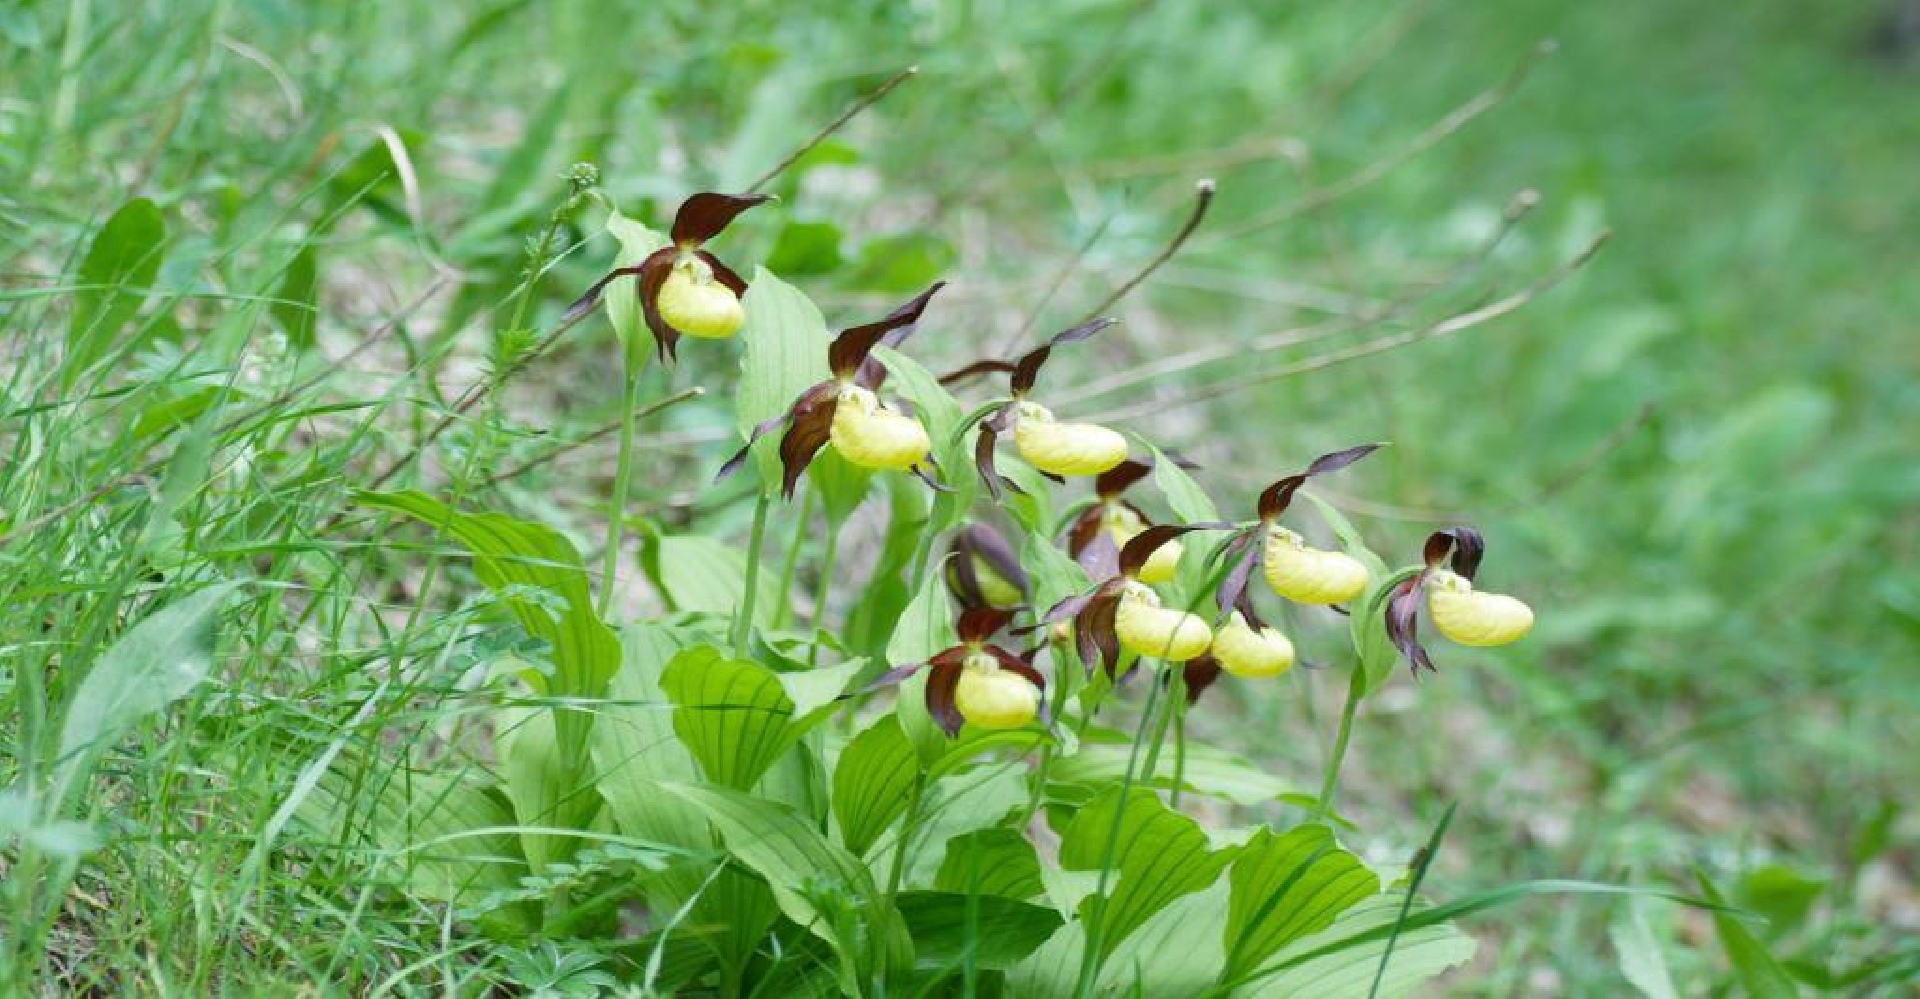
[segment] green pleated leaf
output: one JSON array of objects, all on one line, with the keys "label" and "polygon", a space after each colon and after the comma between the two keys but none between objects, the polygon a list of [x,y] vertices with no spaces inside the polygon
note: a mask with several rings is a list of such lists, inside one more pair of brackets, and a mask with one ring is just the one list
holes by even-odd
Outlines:
[{"label": "green pleated leaf", "polygon": [[[661,592],[671,609],[682,612],[736,613],[745,589],[746,563],[743,552],[716,539],[697,535],[674,536],[656,535],[647,540],[641,555],[642,567]],[[780,595],[778,574],[764,572],[759,576],[755,607],[755,623],[765,626],[773,622]]]},{"label": "green pleated leaf", "polygon": [[[1205,889],[1171,901],[1114,948],[1094,977],[1094,996],[1201,996],[1218,974],[1222,962],[1221,937],[1225,920],[1226,886],[1217,881]],[[1086,941],[1083,924],[1074,921],[1063,928],[1041,948],[1007,974],[1008,995],[1022,996],[1074,996]]]},{"label": "green pleated leaf", "polygon": [[1002,827],[991,827],[960,835],[948,841],[945,856],[935,878],[934,887],[940,891],[985,894],[1025,900],[1041,895],[1045,890],[1039,859],[1033,844],[1018,831]]},{"label": "green pleated leaf", "polygon": [[854,855],[864,855],[881,833],[905,812],[920,761],[895,715],[884,715],[852,739],[840,755],[833,773],[832,808],[844,843]]},{"label": "green pleated leaf", "polygon": [[[740,379],[735,393],[737,426],[744,439],[758,423],[783,415],[804,390],[831,377],[826,360],[831,335],[818,307],[804,294],[763,267],[756,272],[743,303],[746,318],[742,334],[745,340]],[[778,449],[779,434],[767,434],[755,445],[753,456],[763,489],[776,489],[782,478]]]},{"label": "green pleated leaf", "polygon": [[843,524],[861,504],[871,490],[874,472],[849,462],[834,448],[823,448],[808,466],[807,477],[822,502],[822,512],[830,526]]},{"label": "green pleated leaf", "polygon": [[70,387],[85,370],[108,353],[121,330],[136,315],[164,261],[167,234],[164,220],[158,207],[148,198],[136,198],[119,207],[94,236],[77,272],[81,289],[74,294],[63,380]]},{"label": "green pleated leaf", "polygon": [[673,726],[674,706],[660,686],[660,674],[686,643],[685,637],[662,625],[650,624],[631,627],[622,634],[623,662],[608,684],[607,704],[601,707],[592,734],[592,756],[597,774],[597,786],[619,830],[636,838],[684,846],[706,846],[708,834],[707,821],[692,808],[675,797],[658,793],[658,782],[696,782],[702,774],[697,763],[675,734]]},{"label": "green pleated leaf", "polygon": [[731,659],[715,646],[701,645],[682,650],[668,663],[659,680],[662,689],[674,704],[673,729],[710,781],[739,790],[750,789],[784,753],[790,750],[807,728],[795,722],[794,704],[775,673],[751,661]]},{"label": "green pleated leaf", "polygon": [[1678,999],[1679,995],[1659,941],[1648,918],[1646,905],[1641,899],[1629,899],[1619,907],[1609,927],[1609,938],[1613,945],[1623,977],[1648,999]]},{"label": "green pleated leaf", "polygon": [[1340,848],[1326,825],[1301,825],[1281,835],[1263,827],[1243,848],[1228,871],[1231,894],[1225,941],[1228,957],[1225,974],[1233,978],[1253,971],[1282,946],[1328,927],[1341,913],[1381,891],[1378,877],[1352,854]]},{"label": "green pleated leaf", "polygon": [[[1271,801],[1295,790],[1295,786],[1233,754],[1198,742],[1188,745],[1180,784],[1184,791],[1220,798],[1238,804],[1253,805]],[[1062,800],[1084,801],[1121,780],[1125,772],[1131,744],[1089,740],[1083,742],[1078,753],[1056,760],[1049,774],[1050,794]],[[1141,786],[1169,789],[1173,786],[1172,766],[1158,768],[1152,781],[1142,782]]]},{"label": "green pleated leaf", "polygon": [[914,939],[916,963],[923,968],[957,968],[970,960],[977,969],[996,970],[1007,968],[1027,957],[1051,937],[1064,921],[1056,910],[1002,896],[938,891],[903,892],[896,900],[901,917]]},{"label": "green pleated leaf", "polygon": [[81,680],[68,705],[61,730],[59,748],[64,783],[85,770],[85,760],[97,750],[119,739],[131,726],[183,696],[204,681],[213,664],[214,631],[221,608],[239,584],[227,583],[209,587],[155,611],[128,630],[94,662]]},{"label": "green pleated leaf", "polygon": [[[591,823],[601,798],[582,782],[587,776],[563,755],[555,727],[554,712],[545,708],[513,707],[495,714],[495,744],[504,778],[504,788],[519,824],[530,827],[586,829]],[[569,858],[582,845],[576,837],[533,831],[521,832],[522,850],[535,874],[544,870],[549,863]]]},{"label": "green pleated leaf", "polygon": [[939,652],[954,645],[957,640],[953,622],[954,613],[942,573],[930,571],[922,578],[912,599],[899,617],[886,647],[886,658],[889,666],[923,662]]},{"label": "green pleated leaf", "polygon": [[[1433,978],[1472,959],[1477,943],[1447,923],[1405,927],[1393,938],[1391,958],[1382,974],[1381,961],[1387,950],[1390,931],[1400,917],[1405,895],[1396,891],[1375,896],[1348,909],[1325,930],[1300,938],[1277,953],[1272,963],[1289,961],[1351,936],[1362,935],[1362,940],[1302,961],[1236,994],[1269,999],[1304,996],[1367,999],[1379,975],[1378,997],[1409,996]],[[1417,903],[1411,912],[1418,915],[1425,907]]]},{"label": "green pleated leaf", "polygon": [[1193,819],[1168,808],[1152,791],[1132,789],[1123,800],[1117,788],[1094,799],[1076,815],[1063,835],[1059,863],[1067,870],[1098,870],[1111,849],[1113,875],[1104,907],[1094,895],[1082,900],[1079,909],[1082,922],[1098,930],[1101,956],[1109,955],[1126,936],[1174,899],[1201,889],[1212,883],[1232,856],[1232,850],[1212,851],[1208,838]]},{"label": "green pleated leaf", "polygon": [[711,787],[674,784],[662,787],[702,809],[719,832],[730,855],[765,880],[782,912],[832,945],[841,958],[841,985],[849,995],[862,993],[861,983],[887,968],[905,969],[912,960],[912,944],[896,910],[881,896],[866,865],[843,848],[832,843],[799,813],[784,805],[737,791]]},{"label": "green pleated leaf", "polygon": [[[521,677],[537,692],[588,698],[600,697],[620,661],[620,644],[614,632],[594,613],[588,577],[578,553],[567,539],[547,526],[494,513],[459,513],[423,493],[408,491],[392,493],[358,493],[355,500],[364,506],[396,512],[421,520],[459,542],[473,554],[476,577],[498,596],[528,634],[547,641],[553,669],[551,678],[535,670],[524,671]],[[545,591],[552,599],[535,599],[528,591]],[[575,736],[563,731],[563,739],[578,738],[584,746],[584,734]]]}]

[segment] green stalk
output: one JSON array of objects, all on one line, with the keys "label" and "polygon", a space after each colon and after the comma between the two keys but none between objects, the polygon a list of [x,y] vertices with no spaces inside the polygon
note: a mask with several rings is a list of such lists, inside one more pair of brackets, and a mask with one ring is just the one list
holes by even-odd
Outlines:
[{"label": "green stalk", "polygon": [[1361,678],[1360,667],[1357,662],[1350,679],[1348,695],[1341,716],[1332,753],[1328,760],[1315,813],[1316,820],[1324,820],[1332,811],[1332,802],[1337,786],[1339,772],[1348,748],[1353,724],[1361,694]]},{"label": "green stalk", "polygon": [[1149,724],[1153,721],[1162,684],[1152,683],[1133,741],[1119,791],[1119,799],[1114,819],[1110,826],[1088,917],[1083,956],[1074,995],[1078,999],[1091,996],[1101,963],[1102,927],[1108,900],[1106,894],[1112,873],[1113,855],[1117,847],[1127,802],[1134,784],[1142,746]]},{"label": "green stalk", "polygon": [[1174,758],[1169,807],[1178,810],[1186,766],[1187,749],[1185,719],[1189,707],[1184,678],[1184,669],[1175,673],[1171,681],[1174,685],[1172,706],[1174,719]]},{"label": "green stalk", "polygon": [[[828,530],[817,582],[812,625],[816,632],[823,627],[827,603],[831,592],[833,572],[835,566],[841,523],[828,523]],[[809,643],[809,667],[817,665],[818,643]]]},{"label": "green stalk", "polygon": [[748,546],[746,570],[741,604],[734,623],[733,642],[735,659],[747,659],[755,607],[758,577],[766,526],[772,499],[771,493],[763,491],[757,496]]},{"label": "green stalk", "polygon": [[791,605],[791,590],[804,541],[808,530],[816,492],[809,488],[803,495],[783,567],[779,587],[780,599],[774,610],[774,616],[771,626],[775,631],[786,625]]},{"label": "green stalk", "polygon": [[610,500],[597,615],[603,619],[608,617],[616,587],[619,555],[631,481],[635,415],[638,399],[639,372],[629,356],[625,366],[621,407],[618,455],[613,493]]},{"label": "green stalk", "polygon": [[917,831],[926,783],[926,771],[922,769],[916,772],[906,811],[902,820],[901,832],[891,861],[885,894],[886,904],[891,906],[903,879],[905,860],[911,840]]}]

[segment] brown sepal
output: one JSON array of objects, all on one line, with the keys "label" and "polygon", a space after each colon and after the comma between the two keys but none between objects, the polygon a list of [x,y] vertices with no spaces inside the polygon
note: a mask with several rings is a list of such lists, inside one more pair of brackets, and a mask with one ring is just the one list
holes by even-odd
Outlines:
[{"label": "brown sepal", "polygon": [[707,250],[696,251],[694,255],[710,267],[715,278],[738,297],[744,296],[748,290],[748,282]]},{"label": "brown sepal", "polygon": [[949,737],[957,735],[965,721],[959,713],[955,699],[957,684],[962,672],[966,650],[957,648],[944,651],[929,661],[930,670],[925,690],[925,704],[930,714]]},{"label": "brown sepal", "polygon": [[1270,521],[1278,518],[1289,506],[1293,495],[1311,477],[1341,469],[1365,457],[1383,445],[1377,443],[1358,446],[1323,455],[1315,459],[1305,471],[1279,479],[1260,494],[1257,511],[1261,520]]},{"label": "brown sepal", "polygon": [[1386,631],[1390,639],[1406,659],[1416,677],[1423,668],[1431,672],[1438,672],[1418,637],[1418,617],[1425,574],[1421,573],[1397,585],[1388,601],[1384,612]]},{"label": "brown sepal", "polygon": [[719,234],[742,212],[773,199],[765,195],[738,196],[711,192],[693,194],[680,205],[671,229],[671,240],[677,245],[685,247],[699,245]]},{"label": "brown sepal", "polygon": [[1013,617],[1013,610],[988,607],[974,607],[963,611],[956,624],[956,633],[962,643],[975,644],[984,642],[1004,627]]},{"label": "brown sepal", "polygon": [[1188,661],[1183,668],[1183,679],[1188,705],[1195,704],[1203,692],[1217,681],[1222,673],[1222,668],[1214,657],[1208,654]]},{"label": "brown sepal", "polygon": [[[1100,527],[1096,513],[1091,534],[1083,543],[1077,543],[1071,533],[1069,540],[1070,552],[1091,580],[1102,581],[1119,576],[1119,548],[1111,535]],[[1084,517],[1074,525],[1073,532],[1079,532],[1085,520]]]},{"label": "brown sepal", "polygon": [[1464,525],[1433,532],[1424,544],[1424,560],[1429,569],[1435,568],[1451,555],[1451,571],[1471,581],[1475,577],[1485,552],[1485,538],[1474,528]]},{"label": "brown sepal", "polygon": [[1157,525],[1146,528],[1127,542],[1120,552],[1118,560],[1119,571],[1128,578],[1135,576],[1153,554],[1167,542],[1182,535],[1196,531],[1231,528],[1230,524],[1214,522],[1186,525]]},{"label": "brown sepal", "polygon": [[675,358],[680,332],[666,323],[658,308],[658,296],[672,269],[672,259],[662,259],[662,254],[672,253],[671,248],[654,253],[643,263],[637,286],[639,298],[646,324],[655,337],[659,354],[663,362],[671,363]]},{"label": "brown sepal", "polygon": [[991,569],[1025,596],[1029,588],[1029,581],[1015,554],[1004,538],[985,524],[970,524],[956,534],[949,548],[951,572],[956,594],[964,608],[988,606],[981,591],[974,564],[975,558],[985,561]]},{"label": "brown sepal", "polygon": [[998,435],[1008,429],[1015,411],[1014,404],[1007,403],[979,423],[974,452],[976,469],[992,500],[1000,502],[1004,490],[1021,491],[1017,485],[997,473],[996,454]]},{"label": "brown sepal", "polygon": [[944,386],[951,386],[974,378],[996,373],[1011,373],[1016,366],[1011,362],[990,359],[977,361],[963,367],[939,376],[939,382]]},{"label": "brown sepal", "polygon": [[1230,558],[1238,559],[1224,577],[1216,593],[1216,605],[1222,617],[1232,610],[1251,603],[1247,593],[1252,571],[1262,563],[1265,545],[1258,535],[1261,529],[1257,527],[1238,533],[1220,549]]},{"label": "brown sepal", "polygon": [[945,281],[939,281],[880,320],[845,330],[836,337],[829,349],[829,367],[835,374],[843,377],[855,374],[857,383],[870,389],[875,388],[884,377],[884,369],[876,364],[870,366],[866,363],[873,348],[880,345],[896,347],[909,336],[934,294],[944,287]]},{"label": "brown sepal", "polygon": [[1103,587],[1096,599],[1075,618],[1075,631],[1076,645],[1084,667],[1089,675],[1097,667],[1112,677],[1120,658],[1120,650],[1115,621],[1119,602],[1118,592],[1105,592]]},{"label": "brown sepal", "polygon": [[1127,459],[1096,477],[1093,484],[1096,495],[1106,499],[1117,496],[1152,472],[1153,462],[1150,456],[1146,459]]},{"label": "brown sepal", "polygon": [[837,382],[821,382],[801,394],[789,412],[790,424],[779,445],[783,469],[782,493],[790,499],[800,478],[816,454],[829,440],[837,406],[838,392]]},{"label": "brown sepal", "polygon": [[1116,322],[1113,318],[1102,317],[1058,333],[1046,343],[1022,356],[1015,362],[1010,381],[1013,394],[1019,396],[1030,390],[1037,379],[1039,373],[1055,347],[1085,340]]}]

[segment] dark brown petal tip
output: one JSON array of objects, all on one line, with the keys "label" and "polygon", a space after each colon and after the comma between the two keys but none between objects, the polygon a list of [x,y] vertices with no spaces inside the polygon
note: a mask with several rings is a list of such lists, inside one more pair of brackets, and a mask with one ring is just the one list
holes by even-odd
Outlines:
[{"label": "dark brown petal tip", "polygon": [[831,382],[823,382],[803,392],[789,412],[790,424],[780,443],[780,454],[783,470],[782,492],[785,497],[791,498],[799,479],[813,459],[830,438],[832,425],[837,407],[837,386]]},{"label": "dark brown petal tip", "polygon": [[719,234],[740,214],[747,210],[771,200],[770,196],[762,195],[739,196],[710,192],[694,194],[681,204],[671,230],[671,239],[676,245],[685,246],[699,245]]},{"label": "dark brown petal tip", "polygon": [[1077,647],[1088,675],[1097,667],[1111,678],[1120,659],[1120,648],[1116,631],[1116,617],[1119,601],[1117,592],[1102,588],[1093,602],[1075,618],[1075,635]]},{"label": "dark brown petal tip", "polygon": [[941,375],[938,380],[944,386],[951,386],[974,378],[996,373],[1011,373],[1015,367],[1013,363],[1001,360],[980,360]]},{"label": "dark brown petal tip", "polygon": [[1383,446],[1377,443],[1362,445],[1323,455],[1315,459],[1304,472],[1278,479],[1259,495],[1258,512],[1260,519],[1270,521],[1280,516],[1288,507],[1294,494],[1311,477],[1345,468]]},{"label": "dark brown petal tip", "polygon": [[841,699],[870,694],[894,686],[907,679],[926,665],[925,663],[912,663],[889,669],[860,689],[845,695]]},{"label": "dark brown petal tip", "polygon": [[1264,556],[1264,545],[1253,530],[1238,533],[1221,549],[1228,557],[1236,560],[1216,591],[1216,606],[1223,617],[1232,610],[1249,603],[1247,592],[1252,572],[1260,565]]},{"label": "dark brown petal tip", "polygon": [[1418,617],[1424,573],[1412,577],[1397,585],[1388,601],[1384,612],[1386,631],[1390,639],[1409,664],[1416,677],[1423,668],[1431,672],[1438,672],[1418,638]]},{"label": "dark brown petal tip", "polygon": [[641,265],[616,268],[597,281],[582,295],[571,304],[562,318],[562,323],[573,323],[583,318],[599,305],[605,288],[610,283],[619,278],[640,274],[646,265],[644,261]]},{"label": "dark brown petal tip", "polygon": [[956,623],[956,632],[961,642],[972,644],[986,641],[1010,622],[1014,612],[1010,609],[1003,609],[988,607],[976,607],[964,611]]},{"label": "dark brown petal tip", "polygon": [[1119,556],[1119,571],[1131,579],[1155,552],[1167,542],[1185,534],[1201,530],[1224,529],[1233,526],[1225,523],[1201,523],[1188,525],[1158,525],[1147,528],[1136,535],[1121,549]]},{"label": "dark brown petal tip", "polygon": [[1485,551],[1484,537],[1475,529],[1469,526],[1459,526],[1434,532],[1427,539],[1424,546],[1424,560],[1429,568],[1437,567],[1451,555],[1451,568],[1453,572],[1470,580],[1476,575]]},{"label": "dark brown petal tip", "polygon": [[946,284],[941,280],[879,321],[845,330],[836,337],[829,349],[829,366],[836,375],[845,376],[862,373],[863,364],[874,347],[880,345],[896,347],[910,335],[933,296]]},{"label": "dark brown petal tip", "polygon": [[937,657],[930,670],[926,686],[926,706],[930,714],[949,737],[957,735],[965,722],[956,705],[955,697],[958,681],[964,668],[960,660]]},{"label": "dark brown petal tip", "polygon": [[672,252],[663,250],[648,259],[644,264],[638,283],[638,293],[645,322],[654,336],[662,362],[671,363],[675,358],[679,332],[665,321],[658,307],[658,295],[672,269],[671,260],[662,258],[662,254]]},{"label": "dark brown petal tip", "polygon": [[1204,655],[1189,661],[1184,666],[1182,674],[1188,705],[1196,703],[1205,690],[1214,684],[1222,673],[1222,669],[1216,659],[1210,655]]},{"label": "dark brown petal tip", "polygon": [[1020,395],[1030,390],[1054,348],[1062,345],[1083,341],[1116,322],[1113,318],[1102,317],[1066,330],[1054,336],[1048,343],[1025,354],[1015,362],[1010,382],[1014,395]]},{"label": "dark brown petal tip", "polygon": [[1153,464],[1152,459],[1135,459],[1129,458],[1113,468],[1097,476],[1094,481],[1094,488],[1097,495],[1103,498],[1111,498],[1119,495],[1152,472]]}]

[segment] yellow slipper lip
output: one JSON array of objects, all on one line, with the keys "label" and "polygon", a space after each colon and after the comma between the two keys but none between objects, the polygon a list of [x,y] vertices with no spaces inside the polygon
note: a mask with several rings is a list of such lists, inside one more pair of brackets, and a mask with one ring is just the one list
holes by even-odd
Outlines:
[{"label": "yellow slipper lip", "polygon": [[1534,625],[1534,613],[1524,602],[1504,594],[1473,590],[1469,582],[1451,573],[1441,573],[1429,582],[1427,590],[1428,611],[1436,630],[1453,642],[1470,647],[1492,647],[1510,644],[1525,636]]},{"label": "yellow slipper lip", "polygon": [[1287,637],[1271,627],[1254,630],[1237,610],[1217,632],[1212,647],[1212,654],[1223,670],[1235,676],[1246,678],[1265,678],[1279,675],[1289,669],[1295,662],[1295,648]]},{"label": "yellow slipper lip", "polygon": [[868,390],[849,386],[838,399],[830,434],[831,442],[844,458],[855,465],[880,470],[906,470],[922,462],[930,451],[930,439],[924,427],[916,420],[888,409]]},{"label": "yellow slipper lip", "polygon": [[699,261],[675,265],[661,286],[654,303],[661,319],[673,328],[690,337],[710,339],[722,339],[734,336],[744,324],[744,310],[740,299],[726,286],[713,279],[710,270],[691,266]]},{"label": "yellow slipper lip", "polygon": [[955,710],[969,723],[980,728],[998,730],[1018,728],[1027,725],[1037,716],[1041,692],[1025,678],[1001,668],[980,656],[981,661],[969,660],[957,680],[954,693]]},{"label": "yellow slipper lip", "polygon": [[1276,527],[1269,530],[1263,559],[1265,576],[1271,588],[1279,595],[1297,603],[1316,605],[1343,603],[1359,597],[1368,585],[1369,575],[1365,565],[1345,553],[1308,548],[1295,533]]},{"label": "yellow slipper lip", "polygon": [[1115,633],[1121,647],[1137,655],[1163,659],[1170,662],[1183,662],[1204,655],[1213,642],[1212,631],[1203,619],[1193,614],[1160,607],[1158,596],[1145,586],[1136,582],[1130,585],[1121,597],[1115,613]]},{"label": "yellow slipper lip", "polygon": [[1128,448],[1127,438],[1117,432],[1097,424],[1057,422],[1043,407],[1028,403],[1023,405],[1014,430],[1015,445],[1023,459],[1039,470],[1064,477],[1093,476],[1108,471],[1125,460]]}]

